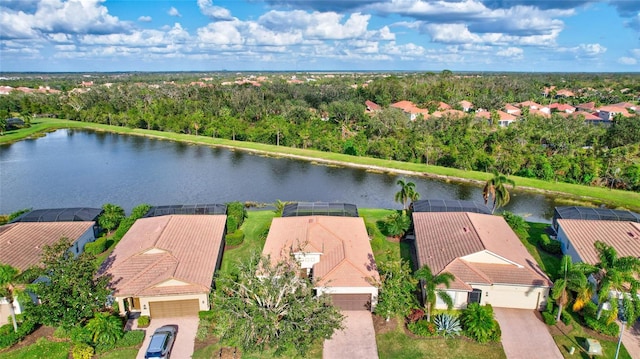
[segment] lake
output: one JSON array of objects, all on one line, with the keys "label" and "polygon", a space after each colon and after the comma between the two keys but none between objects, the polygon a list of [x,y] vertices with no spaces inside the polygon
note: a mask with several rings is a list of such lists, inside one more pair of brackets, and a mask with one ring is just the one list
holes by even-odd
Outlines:
[{"label": "lake", "polygon": [[[241,151],[133,136],[82,130],[58,130],[43,137],[0,146],[0,213],[9,213],[25,208],[100,207],[107,202],[122,206],[128,213],[135,205],[146,203],[153,205],[221,203],[233,201],[271,203],[279,199],[283,201],[312,201],[353,203],[362,208],[402,208],[400,204],[394,202],[394,195],[398,191],[397,180],[404,177],[415,183],[422,199],[457,199],[483,201],[481,187],[464,183],[444,182],[425,178],[368,172],[360,169],[319,165],[300,160],[260,156]],[[511,202],[504,208],[535,222],[550,222],[557,202],[551,197],[516,190],[511,191]]]}]

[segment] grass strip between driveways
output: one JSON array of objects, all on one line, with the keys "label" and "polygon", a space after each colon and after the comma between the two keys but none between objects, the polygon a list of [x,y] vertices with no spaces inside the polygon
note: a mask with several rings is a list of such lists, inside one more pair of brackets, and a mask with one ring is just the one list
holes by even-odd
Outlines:
[{"label": "grass strip between driveways", "polygon": [[44,338],[40,338],[34,344],[21,348],[17,350],[0,353],[0,359],[32,359],[36,358],[59,359],[68,359],[71,345],[69,342],[62,342],[50,341]]},{"label": "grass strip between driveways", "polygon": [[[55,119],[40,118],[33,121],[31,128],[9,131],[4,136],[0,136],[0,144],[13,142],[42,132],[65,128],[75,128],[145,136],[161,139],[166,139],[188,143],[226,147],[256,152],[267,155],[284,156],[328,163],[338,165],[361,167],[376,171],[399,173],[411,176],[424,176],[448,180],[482,183],[491,178],[492,174],[482,172],[462,170],[419,163],[412,163],[355,156],[304,149],[214,138],[184,134],[131,128],[84,122]],[[547,193],[595,204],[606,204],[612,206],[619,206],[634,210],[640,210],[640,193],[565,183],[557,182],[551,182],[535,179],[511,176],[519,189],[535,192]]]}]

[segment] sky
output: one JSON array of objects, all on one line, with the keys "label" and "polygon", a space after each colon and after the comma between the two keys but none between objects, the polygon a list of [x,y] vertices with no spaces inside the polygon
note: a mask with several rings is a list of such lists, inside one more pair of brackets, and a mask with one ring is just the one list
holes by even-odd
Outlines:
[{"label": "sky", "polygon": [[640,72],[640,0],[262,0],[0,0],[0,72],[108,72],[155,71],[443,71],[598,72]]}]

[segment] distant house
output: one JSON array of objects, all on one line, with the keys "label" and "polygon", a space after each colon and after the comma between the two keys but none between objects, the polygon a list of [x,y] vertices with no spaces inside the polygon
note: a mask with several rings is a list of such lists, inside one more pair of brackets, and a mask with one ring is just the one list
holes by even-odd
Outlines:
[{"label": "distant house", "polygon": [[111,288],[121,314],[133,314],[146,315],[156,318],[180,316],[197,316],[199,311],[210,309],[209,298],[213,283],[214,273],[220,266],[225,243],[224,238],[227,215],[186,215],[165,215],[138,219],[116,246],[114,250],[104,263],[99,272],[111,276]]},{"label": "distant house", "polygon": [[413,102],[409,101],[400,101],[390,105],[390,107],[397,108],[403,111],[411,121],[414,121],[420,114],[426,119],[429,114],[429,110],[420,108],[416,106]]},{"label": "distant house", "polygon": [[640,223],[640,214],[626,210],[620,210],[605,208],[599,208],[575,206],[560,206],[554,208],[554,214],[552,220],[552,228],[557,231],[558,229],[558,220],[561,219],[586,220],[611,221],[628,221]]},{"label": "distant house", "polygon": [[[545,306],[552,283],[523,245],[517,236],[502,217],[485,214],[464,212],[416,212],[412,213],[415,230],[416,263],[418,268],[427,265],[436,274],[447,272],[452,274],[455,278],[450,287],[439,286],[439,290],[446,291],[453,299],[454,308],[464,308],[471,303],[490,304],[495,307],[530,309],[541,309]],[[446,308],[445,303],[438,299],[436,308]]]},{"label": "distant house", "polygon": [[[95,221],[81,221],[79,222],[17,222],[0,226],[0,263],[10,265],[22,271],[41,264],[41,256],[43,248],[54,244],[63,238],[68,238],[72,244],[70,251],[76,255],[82,253],[86,244],[95,240],[94,231]],[[9,305],[5,298],[0,298],[0,325],[8,323],[8,316],[10,312]],[[24,307],[15,299],[14,308],[16,314],[22,313]]]},{"label": "distant house", "polygon": [[521,114],[521,109],[510,104],[506,104],[504,107],[504,111],[509,114],[516,116],[520,116]]},{"label": "distant house", "polygon": [[452,107],[448,104],[443,102],[439,102],[438,105],[438,110],[443,111],[452,109]]},{"label": "distant house", "polygon": [[573,106],[566,104],[553,103],[553,104],[548,105],[552,112],[553,111],[568,113],[572,113],[576,110]]},{"label": "distant house", "polygon": [[613,121],[616,115],[620,115],[624,117],[630,117],[631,115],[628,110],[624,107],[611,105],[612,106],[603,106],[597,109],[598,115],[602,120],[607,121]]},{"label": "distant house", "polygon": [[305,274],[316,280],[316,295],[330,295],[335,306],[343,310],[373,310],[377,302],[378,290],[376,284],[380,279],[363,219],[358,217],[312,216],[274,217],[265,243],[262,254],[269,257],[274,263],[293,255],[300,265]]},{"label": "distant house", "polygon": [[366,112],[366,113],[371,114],[379,111],[383,108],[382,107],[375,103],[369,100],[367,100],[366,102],[365,100]]},{"label": "distant house", "polygon": [[570,97],[574,97],[575,95],[576,94],[572,91],[567,89],[556,90],[556,98],[563,97],[563,98]]},{"label": "distant house", "polygon": [[465,100],[463,100],[459,102],[459,104],[464,112],[470,112],[474,107],[473,103],[470,103],[472,102]]},{"label": "distant house", "polygon": [[573,113],[572,112],[571,116],[582,116],[584,119],[585,124],[607,124],[607,125],[611,123],[611,121],[605,121],[603,120],[598,116],[588,112],[580,111],[578,111]]},{"label": "distant house", "polygon": [[[507,127],[512,123],[517,120],[516,116],[510,114],[499,110],[494,112],[497,117],[497,121],[496,125],[503,127]],[[492,116],[492,112],[486,111],[476,111],[476,117],[487,119],[489,121],[493,120]]]},{"label": "distant house", "polygon": [[591,113],[596,112],[596,109],[595,102],[589,102],[587,103],[583,103],[576,106],[576,111],[582,111]]},{"label": "distant house", "polygon": [[411,207],[412,212],[465,212],[487,214],[491,214],[491,209],[481,202],[460,200],[425,199],[412,202]]},{"label": "distant house", "polygon": [[444,118],[442,117],[449,118],[459,118],[463,117],[467,115],[467,113],[463,111],[452,109],[447,109],[449,110],[436,111],[432,114],[429,116],[437,118]]}]

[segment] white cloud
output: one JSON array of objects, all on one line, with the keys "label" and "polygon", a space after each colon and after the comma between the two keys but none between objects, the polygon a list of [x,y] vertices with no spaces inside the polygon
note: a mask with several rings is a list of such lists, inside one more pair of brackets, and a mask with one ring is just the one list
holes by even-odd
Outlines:
[{"label": "white cloud", "polygon": [[150,22],[152,21],[152,17],[150,16],[140,16],[138,19],[139,22]]},{"label": "white cloud", "polygon": [[590,57],[596,56],[605,53],[607,50],[607,48],[597,43],[593,43],[595,44],[581,44],[577,47],[576,52],[583,55]]},{"label": "white cloud", "polygon": [[630,57],[621,57],[617,60],[618,62],[619,63],[625,65],[636,65],[638,62],[639,61],[634,58]]},{"label": "white cloud", "polygon": [[175,17],[180,17],[182,16],[178,10],[174,7],[173,6],[167,11],[168,15]]},{"label": "white cloud", "polygon": [[515,47],[510,47],[499,50],[496,54],[496,55],[503,57],[507,57],[517,59],[522,59],[524,54],[524,53],[523,49]]},{"label": "white cloud", "polygon": [[230,11],[223,7],[213,5],[213,0],[198,0],[197,3],[200,10],[202,14],[212,19],[217,20],[232,20],[233,18]]},{"label": "white cloud", "polygon": [[197,29],[198,42],[201,47],[209,47],[212,45],[240,45],[244,43],[243,37],[238,28],[242,23],[238,21],[228,21],[224,22],[220,22],[212,23],[205,27]]}]

